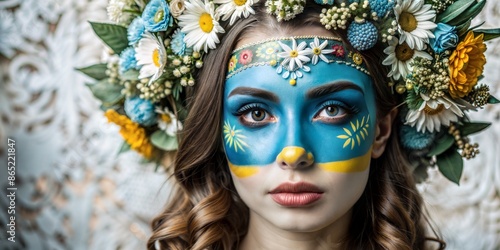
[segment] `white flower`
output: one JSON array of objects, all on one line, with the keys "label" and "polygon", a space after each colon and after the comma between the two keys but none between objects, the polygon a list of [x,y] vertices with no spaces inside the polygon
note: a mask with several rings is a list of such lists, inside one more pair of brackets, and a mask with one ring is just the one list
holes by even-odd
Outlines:
[{"label": "white flower", "polygon": [[[307,45],[305,41],[302,41],[297,47],[297,43],[293,37],[292,39],[292,48],[285,44],[279,41],[278,42],[281,47],[285,52],[278,52],[278,57],[285,58],[281,64],[289,71],[296,71],[296,66],[299,68],[303,68],[305,63],[311,61],[311,58],[307,56],[313,53],[311,49],[304,49]],[[285,65],[288,64],[288,66]]]},{"label": "white flower", "polygon": [[185,9],[185,4],[184,0],[172,0],[169,4],[169,6],[171,14],[174,18],[178,18],[182,13]]},{"label": "white flower", "polygon": [[132,20],[133,16],[129,13],[123,11],[126,9],[130,9],[133,5],[135,0],[110,0],[108,5],[107,8],[107,12],[109,20],[110,20],[117,23],[126,23]]},{"label": "white flower", "polygon": [[179,16],[179,25],[182,29],[180,30],[187,35],[184,38],[187,47],[193,47],[193,51],[199,52],[202,48],[207,53],[209,48],[213,50],[220,41],[216,34],[225,32],[218,22],[219,17],[215,13],[213,3],[206,0],[204,4],[201,0],[192,0],[185,3],[185,9],[182,15]]},{"label": "white flower", "polygon": [[313,56],[312,59],[312,64],[315,65],[318,63],[319,59],[327,63],[329,63],[328,59],[323,55],[325,54],[329,54],[333,52],[333,49],[329,49],[325,50],[324,48],[328,45],[328,41],[326,40],[322,42],[324,43],[319,44],[319,40],[316,36],[313,43],[312,41],[310,44],[311,50]]},{"label": "white flower", "polygon": [[9,11],[5,11],[2,9],[0,9],[0,54],[2,54],[8,58],[12,58],[16,53],[15,49],[21,46],[25,46],[26,43],[24,42],[21,34],[16,26],[14,15]]},{"label": "white flower", "polygon": [[158,120],[158,127],[165,132],[170,136],[176,136],[177,132],[183,129],[182,122],[178,121],[176,116],[171,112],[170,112],[168,108],[160,109],[162,108],[158,107],[155,110],[156,113],[160,114]]},{"label": "white flower", "polygon": [[231,25],[238,19],[236,18],[241,18],[242,14],[246,18],[251,14],[255,14],[255,12],[251,6],[259,0],[214,0],[214,3],[222,5],[215,10],[222,15],[222,20],[225,21],[230,18],[229,24]]},{"label": "white flower", "polygon": [[140,69],[139,80],[147,77],[151,77],[150,83],[159,78],[162,73],[167,61],[167,56],[165,48],[161,39],[156,38],[152,33],[146,32],[143,36],[139,42],[137,47],[135,48],[136,54],[137,65],[142,67]]},{"label": "white flower", "polygon": [[407,124],[413,127],[416,126],[417,131],[422,132],[426,132],[427,129],[431,133],[435,131],[440,132],[441,126],[449,126],[450,122],[454,122],[458,121],[458,117],[462,117],[464,114],[458,104],[454,102],[449,98],[445,96],[432,99],[428,96],[421,93],[423,101],[421,105],[418,110],[412,110],[410,109],[406,117],[406,124]]},{"label": "white flower", "polygon": [[436,15],[435,10],[431,9],[432,5],[428,4],[424,4],[424,0],[399,0],[397,5],[394,7],[396,18],[398,22],[398,30],[400,34],[400,43],[406,42],[410,48],[420,50],[424,49],[425,43],[429,43],[429,38],[434,38],[432,31],[437,26],[434,22]]},{"label": "white flower", "polygon": [[388,55],[382,63],[384,65],[391,65],[391,70],[387,76],[390,77],[392,76],[396,81],[401,77],[406,78],[408,74],[410,74],[412,70],[412,66],[410,64],[414,58],[418,57],[422,57],[430,60],[434,59],[426,52],[413,49],[412,50],[406,42],[399,43],[397,38],[395,37],[389,41],[389,45],[384,49],[384,53]]}]

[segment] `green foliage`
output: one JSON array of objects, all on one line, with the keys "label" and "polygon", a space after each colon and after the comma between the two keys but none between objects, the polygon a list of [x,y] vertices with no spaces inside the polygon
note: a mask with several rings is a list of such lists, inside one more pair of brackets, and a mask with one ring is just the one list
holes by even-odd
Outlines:
[{"label": "green foliage", "polygon": [[488,103],[491,104],[496,104],[500,103],[500,100],[499,100],[492,95],[490,95],[490,97],[488,99]]},{"label": "green foliage", "polygon": [[124,49],[128,47],[127,28],[116,24],[92,22],[91,22],[90,23],[94,31],[100,39],[112,49],[115,54],[120,54]]},{"label": "green foliage", "polygon": [[472,134],[477,133],[485,129],[491,125],[491,123],[479,122],[467,122],[469,123],[465,123],[461,126],[460,127],[460,131],[462,136],[467,136]]},{"label": "green foliage", "polygon": [[476,2],[476,0],[458,0],[447,8],[444,12],[438,15],[437,18],[436,23],[440,22],[445,23],[452,25],[451,23],[455,23],[455,20],[462,19],[464,20],[462,22],[467,20],[470,18],[464,18],[463,13],[467,11],[468,8]]},{"label": "green foliage", "polygon": [[138,80],[139,75],[139,71],[131,69],[132,70],[129,70],[120,75],[120,78],[123,80]]},{"label": "green foliage", "polygon": [[119,154],[123,153],[124,152],[129,151],[131,148],[130,144],[129,144],[125,141],[124,141],[118,153]]},{"label": "green foliage", "polygon": [[431,157],[437,155],[439,155],[443,153],[453,146],[455,141],[453,137],[453,136],[448,133],[446,133],[436,141],[433,146],[427,154],[427,156]]},{"label": "green foliage", "polygon": [[479,14],[484,7],[486,3],[486,0],[480,0],[478,1],[473,1],[473,3],[464,11],[458,16],[451,20],[446,23],[453,26],[456,26],[474,18]]},{"label": "green foliage", "polygon": [[122,100],[124,96],[121,92],[123,88],[123,86],[115,84],[109,82],[109,79],[104,79],[92,84],[87,84],[87,85],[93,94],[96,98],[102,101],[103,106],[111,106]]},{"label": "green foliage", "polygon": [[172,94],[175,100],[179,100],[183,89],[182,85],[178,84],[174,84],[172,91]]},{"label": "green foliage", "polygon": [[161,130],[157,130],[151,135],[150,139],[152,144],[157,147],[164,150],[169,151],[175,150],[178,148],[178,144],[177,137],[173,136],[170,136],[163,131]]},{"label": "green foliage", "polygon": [[423,101],[419,94],[418,95],[416,91],[408,91],[408,93],[406,99],[406,103],[408,104],[408,108],[413,110],[418,109],[421,105]]},{"label": "green foliage", "polygon": [[97,64],[82,68],[79,68],[75,69],[98,81],[107,78],[106,72],[107,68],[107,64],[103,63],[99,64]]},{"label": "green foliage", "polygon": [[480,34],[484,34],[484,41],[486,41],[494,39],[500,37],[500,28],[496,28],[498,29],[480,29],[474,30],[474,35],[476,36]]},{"label": "green foliage", "polygon": [[451,148],[445,152],[437,157],[437,163],[439,171],[448,179],[458,185],[463,171],[463,160],[461,155],[456,150],[456,148]]}]

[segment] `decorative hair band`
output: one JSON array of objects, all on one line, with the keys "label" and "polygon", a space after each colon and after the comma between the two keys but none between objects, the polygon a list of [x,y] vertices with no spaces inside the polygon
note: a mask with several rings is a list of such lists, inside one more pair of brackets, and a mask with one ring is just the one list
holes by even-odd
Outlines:
[{"label": "decorative hair band", "polygon": [[308,72],[312,70],[307,64],[316,65],[320,60],[326,63],[333,63],[344,64],[355,68],[369,75],[369,73],[361,56],[358,52],[348,50],[343,44],[339,38],[331,37],[297,36],[298,37],[278,38],[270,39],[242,46],[238,49],[234,50],[230,59],[226,79],[230,78],[234,75],[250,67],[268,65],[276,68],[276,72],[286,79],[290,78],[290,84],[295,85],[298,78],[302,77],[304,72]]},{"label": "decorative hair band", "polygon": [[[486,105],[500,102],[490,94],[488,86],[477,82],[482,78],[485,62],[486,41],[500,36],[500,29],[481,29],[471,26],[471,22],[485,6],[486,0],[314,0],[324,7],[318,18],[327,30],[343,29],[347,31],[347,40],[354,49],[362,53],[378,43],[385,47],[382,62],[390,70],[387,78],[388,86],[405,99],[400,108],[401,120],[404,125],[399,132],[402,145],[413,154],[411,158],[417,174],[429,166],[437,166],[443,175],[457,184],[462,172],[463,158],[469,159],[479,153],[478,143],[472,143],[468,136],[487,128],[489,123],[471,122],[466,112],[480,109]],[[194,71],[203,66],[204,55],[216,47],[225,31],[221,22],[231,24],[254,13],[253,5],[260,0],[233,1],[219,0],[111,0],[108,6],[108,16],[113,23],[90,23],[95,32],[111,50],[112,55],[107,62],[79,69],[97,82],[88,86],[95,96],[101,100],[108,119],[121,127],[120,132],[125,140],[121,152],[132,148],[149,160],[159,162],[164,151],[175,151],[177,147],[177,131],[182,129],[182,121],[186,117],[184,87],[195,85]],[[366,68],[359,53],[349,50],[335,38],[297,38],[288,40],[277,39],[247,46],[234,51],[227,78],[248,67],[263,64],[276,65],[278,74],[291,79],[291,84],[319,60],[347,64],[366,72]],[[264,0],[266,11],[280,22],[292,19],[300,15],[306,7],[306,1]]]}]

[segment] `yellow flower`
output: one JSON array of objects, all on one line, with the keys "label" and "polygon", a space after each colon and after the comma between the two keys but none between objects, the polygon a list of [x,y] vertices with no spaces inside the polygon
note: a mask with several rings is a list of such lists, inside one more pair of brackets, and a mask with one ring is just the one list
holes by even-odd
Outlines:
[{"label": "yellow flower", "polygon": [[132,121],[127,117],[116,112],[115,110],[110,109],[105,112],[105,116],[107,117],[109,122],[112,122],[120,126],[120,133],[126,142],[130,145],[132,149],[137,151],[145,157],[149,159],[151,158],[153,151],[153,147],[148,138],[144,129],[138,124]]},{"label": "yellow flower", "polygon": [[459,43],[455,50],[450,57],[449,61],[450,81],[449,91],[451,96],[454,98],[463,97],[469,93],[473,89],[477,82],[480,75],[482,75],[486,59],[484,53],[486,50],[486,46],[483,39],[483,33],[475,38],[473,31],[469,31],[465,39]]}]

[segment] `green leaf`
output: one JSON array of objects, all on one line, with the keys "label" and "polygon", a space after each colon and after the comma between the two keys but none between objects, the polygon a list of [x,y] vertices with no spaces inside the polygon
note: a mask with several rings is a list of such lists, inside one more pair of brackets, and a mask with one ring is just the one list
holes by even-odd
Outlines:
[{"label": "green leaf", "polygon": [[93,94],[97,99],[101,100],[104,106],[111,106],[121,100],[124,96],[121,92],[123,86],[115,84],[109,82],[109,79],[104,79],[102,80],[97,82],[93,84],[87,84],[87,85]]},{"label": "green leaf", "polygon": [[121,79],[126,80],[138,80],[139,75],[139,71],[135,70],[131,69],[133,70],[129,70],[120,75]]},{"label": "green leaf", "polygon": [[463,168],[463,160],[460,154],[455,150],[457,149],[453,148],[438,156],[437,157],[437,163],[439,171],[448,179],[458,185],[462,174]]},{"label": "green leaf", "polygon": [[130,144],[129,144],[125,141],[124,141],[118,153],[119,154],[130,150],[131,148]]},{"label": "green leaf", "polygon": [[461,134],[462,136],[466,136],[472,134],[477,133],[485,129],[491,125],[491,123],[480,122],[476,122],[472,123],[464,123],[460,128]]},{"label": "green leaf", "polygon": [[101,80],[106,78],[107,77],[106,72],[107,68],[107,64],[103,63],[99,64],[97,64],[82,68],[79,68],[75,69],[96,80]]},{"label": "green leaf", "polygon": [[500,28],[496,28],[498,29],[480,29],[474,30],[474,35],[476,36],[480,34],[484,34],[484,41],[486,41],[494,39],[498,37],[500,37]]},{"label": "green leaf", "polygon": [[447,23],[455,18],[459,16],[469,8],[476,0],[458,0],[451,5],[443,12],[437,16],[437,20],[436,23],[441,22],[443,23]]},{"label": "green leaf", "polygon": [[128,47],[127,28],[119,25],[107,23],[90,22],[91,25],[94,31],[100,39],[112,49],[114,53],[119,55],[124,49]]},{"label": "green leaf", "polygon": [[449,134],[445,134],[440,138],[438,139],[434,145],[434,147],[430,149],[430,151],[426,155],[430,157],[436,155],[436,156],[441,154],[446,151],[451,147],[452,147],[455,141],[453,137]]},{"label": "green leaf", "polygon": [[499,100],[492,95],[490,95],[490,97],[488,99],[488,103],[491,104],[496,104],[500,103],[500,100]]},{"label": "green leaf", "polygon": [[163,131],[162,130],[158,130],[151,135],[151,143],[157,147],[164,150],[169,151],[175,150],[178,148],[178,144],[177,137],[173,136],[170,136]]},{"label": "green leaf", "polygon": [[486,3],[486,0],[481,0],[483,1],[474,1],[474,3],[464,11],[457,17],[452,20],[451,19],[447,24],[455,26],[465,22],[472,19],[478,15],[484,7]]},{"label": "green leaf", "polygon": [[465,36],[468,31],[471,24],[472,19],[467,20],[469,21],[463,23],[460,25],[456,27],[457,33],[459,37]]}]

